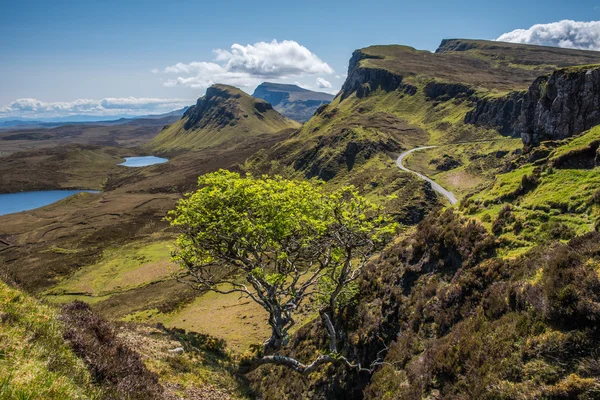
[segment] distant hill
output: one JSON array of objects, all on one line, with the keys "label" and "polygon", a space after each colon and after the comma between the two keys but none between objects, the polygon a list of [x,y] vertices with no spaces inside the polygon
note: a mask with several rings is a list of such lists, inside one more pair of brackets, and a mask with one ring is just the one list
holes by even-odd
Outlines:
[{"label": "distant hill", "polygon": [[217,84],[207,89],[206,95],[199,99],[196,104],[188,109],[181,120],[166,128],[149,143],[148,147],[153,150],[166,151],[181,149],[196,149],[212,147],[233,139],[245,139],[263,134],[272,134],[286,129],[299,127],[298,123],[285,117],[273,109],[272,105],[263,100],[254,98],[235,87]]},{"label": "distant hill", "polygon": [[300,122],[304,122],[310,119],[321,105],[328,104],[334,99],[333,95],[326,93],[307,90],[295,85],[265,82],[258,86],[253,94],[254,97],[262,99],[272,104],[275,109],[285,116]]},{"label": "distant hill", "polygon": [[136,116],[127,115],[121,116],[104,116],[82,115],[75,115],[63,117],[43,118],[37,119],[15,118],[0,118],[0,129],[18,129],[47,128],[58,127],[68,125],[99,125],[106,126],[126,124],[141,125],[153,120],[155,124],[158,119],[162,123],[166,124],[177,121],[189,107],[184,108],[161,114],[157,114]]}]

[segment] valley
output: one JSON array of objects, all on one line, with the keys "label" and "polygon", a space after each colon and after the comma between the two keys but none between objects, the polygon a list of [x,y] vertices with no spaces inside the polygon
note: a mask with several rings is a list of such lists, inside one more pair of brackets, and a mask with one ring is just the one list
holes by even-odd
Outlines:
[{"label": "valley", "polygon": [[[595,352],[600,346],[597,335],[600,208],[600,121],[592,112],[600,95],[599,52],[459,39],[444,40],[435,53],[397,45],[367,47],[353,52],[346,81],[335,98],[264,82],[252,96],[230,85],[215,84],[180,116],[111,126],[80,125],[0,131],[0,194],[58,190],[89,190],[28,211],[0,215],[0,277],[0,294],[11,300],[0,306],[0,322],[26,307],[36,320],[64,317],[68,306],[103,317],[134,350],[139,350],[144,366],[154,373],[161,389],[192,399],[195,389],[226,398],[353,398],[515,398],[574,398],[599,394]],[[182,281],[182,268],[170,259],[179,233],[165,218],[181,198],[197,188],[199,176],[223,169],[244,174],[278,176],[295,181],[321,181],[326,194],[350,185],[399,225],[397,236],[367,263],[350,301],[334,311],[344,332],[340,340],[343,354],[363,364],[379,366],[367,374],[333,362],[311,375],[295,374],[281,366],[267,365],[243,375],[237,367],[270,336],[265,309],[247,297],[195,289]],[[299,319],[282,354],[310,360],[328,346],[318,312],[309,307],[298,310]],[[97,390],[81,361],[61,344],[59,328],[51,326],[44,336],[79,373],[63,387],[88,393]],[[548,104],[559,104],[564,95],[577,100],[577,112],[566,106],[548,113]],[[15,322],[10,345],[0,344],[0,355],[13,350],[23,327]],[[131,157],[161,157],[156,164],[122,166]],[[290,103],[275,105],[265,100],[281,98]],[[242,274],[230,276],[232,284],[244,281]],[[586,92],[577,89],[591,79]]]}]

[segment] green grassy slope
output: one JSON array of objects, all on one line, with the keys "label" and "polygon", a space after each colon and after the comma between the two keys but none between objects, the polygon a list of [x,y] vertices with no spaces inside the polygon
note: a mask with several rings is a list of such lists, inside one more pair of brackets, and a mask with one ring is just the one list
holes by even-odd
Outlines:
[{"label": "green grassy slope", "polygon": [[204,97],[200,98],[195,106],[190,107],[186,112],[181,120],[167,127],[148,144],[146,148],[163,152],[185,149],[197,149],[213,147],[229,141],[246,139],[263,134],[272,134],[287,129],[299,127],[299,123],[286,118],[273,109],[269,103],[253,97],[234,87],[225,85],[213,85]]},{"label": "green grassy slope", "polygon": [[421,51],[407,46],[392,45],[367,47],[359,51],[364,55],[359,66],[366,68],[383,69],[406,78],[411,84],[423,79],[433,79],[443,82],[464,84],[481,91],[499,92],[526,89],[537,77],[551,72],[557,68],[576,65],[600,64],[600,52],[553,48],[548,47],[476,40],[456,39],[452,40],[444,40],[436,52]]},{"label": "green grassy slope", "polygon": [[565,241],[598,228],[600,220],[600,173],[598,159],[596,153],[600,139],[600,126],[576,137],[558,142],[546,142],[534,153],[521,157],[511,171],[497,175],[492,184],[487,188],[472,196],[461,205],[465,214],[476,218],[501,239],[508,254],[518,254],[534,245],[553,239]]},{"label": "green grassy slope", "polygon": [[10,287],[0,280],[0,398],[10,400],[15,399],[64,400],[97,398],[100,393],[91,383],[90,376],[83,361],[77,357],[63,339],[63,330],[56,318],[58,313],[52,308],[39,302],[23,292]]},{"label": "green grassy slope", "polygon": [[404,161],[404,165],[410,169],[417,171],[433,179],[452,192],[460,199],[467,195],[479,192],[493,182],[497,174],[502,171],[510,160],[519,156],[523,147],[521,139],[504,138],[495,140],[458,144],[449,144],[412,153]]},{"label": "green grassy slope", "polygon": [[[566,65],[600,62],[600,53],[494,42],[461,40],[445,40],[436,53],[396,45],[367,47],[356,51],[350,61],[349,75],[341,91],[332,103],[319,109],[314,117],[303,125],[299,132],[276,146],[266,155],[262,154],[260,162],[250,163],[249,170],[265,171],[265,160],[292,167],[307,177],[317,177],[335,183],[347,183],[360,170],[371,169],[367,174],[375,174],[384,166],[393,166],[393,160],[400,152],[421,145],[449,145],[503,139],[497,130],[465,123],[465,115],[475,107],[477,99],[500,96],[512,90],[524,90],[539,76]],[[483,163],[464,160],[469,166],[440,176],[441,181],[457,190],[459,195],[464,195],[489,181],[493,174]],[[494,145],[488,145],[490,152],[495,151],[494,169],[500,167],[518,147],[518,141],[499,141]],[[484,145],[475,145],[462,158],[474,156]]]},{"label": "green grassy slope", "polygon": [[[80,305],[70,305],[61,311],[42,303],[20,290],[9,286],[0,279],[0,400],[61,400],[130,398],[135,399],[249,399],[249,392],[243,381],[235,374],[231,358],[224,347],[224,342],[211,336],[150,326],[123,324],[117,327],[101,319]],[[168,351],[177,347],[185,348],[184,352],[176,353]]]}]

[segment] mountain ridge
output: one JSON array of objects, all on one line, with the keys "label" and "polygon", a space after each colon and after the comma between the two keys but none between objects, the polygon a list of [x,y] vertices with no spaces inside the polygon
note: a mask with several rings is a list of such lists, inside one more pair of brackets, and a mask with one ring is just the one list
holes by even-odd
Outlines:
[{"label": "mountain ridge", "polygon": [[256,88],[253,93],[253,97],[260,98],[272,104],[275,109],[287,117],[300,122],[304,122],[310,119],[318,108],[324,104],[329,104],[335,96],[328,93],[314,91],[302,88],[296,85],[265,82]]},{"label": "mountain ridge", "polygon": [[232,86],[217,84],[207,89],[205,96],[199,98],[195,105],[188,108],[180,120],[164,129],[146,146],[150,149],[160,151],[207,148],[231,140],[244,140],[256,135],[277,133],[283,130],[297,128],[300,124],[283,116],[273,109],[272,105],[261,99],[257,99]]},{"label": "mountain ridge", "polygon": [[[232,351],[231,343],[259,343],[263,339],[251,329],[264,321],[262,310],[252,312],[236,295],[221,303],[174,280],[167,250],[174,236],[162,217],[183,193],[194,189],[198,175],[221,168],[255,174],[270,173],[297,179],[321,177],[328,190],[350,185],[379,205],[406,229],[380,254],[372,258],[356,285],[356,295],[336,313],[342,355],[365,367],[379,363],[372,375],[333,365],[311,375],[297,375],[282,367],[263,366],[243,379],[260,398],[431,399],[457,398],[588,399],[600,397],[600,369],[598,365],[600,302],[600,127],[595,112],[600,106],[600,66],[556,67],[566,59],[595,62],[600,53],[457,39],[442,42],[440,53],[423,52],[406,46],[372,46],[353,53],[348,79],[339,95],[300,127],[278,115],[271,105],[226,85],[216,85],[163,134],[154,150],[175,152],[168,163],[141,169],[119,168],[107,178],[102,195],[82,195],[36,211],[0,218],[6,234],[0,235],[0,264],[39,294],[56,302],[93,299],[91,307],[109,318],[130,321],[120,330],[126,335],[130,326],[153,327],[152,338],[162,331],[162,322],[183,336],[183,329],[207,331],[207,344]],[[307,321],[302,320],[283,353],[304,362],[327,350],[320,320],[307,312]],[[171,342],[159,352],[152,350],[144,360],[151,366],[162,360],[187,376],[201,376],[207,357],[189,359],[197,348]],[[435,146],[405,158],[406,165],[451,189],[459,199],[458,205],[447,209],[428,183],[395,167],[397,153],[428,144]],[[534,126],[569,127],[556,136],[534,131],[531,143],[521,139],[515,127],[523,113],[509,101],[522,101],[521,109],[533,110]],[[195,388],[202,383],[160,373],[159,382]],[[264,132],[281,122],[295,126],[282,131]],[[133,347],[148,342],[132,336]],[[38,156],[31,153],[34,165],[40,165]]]}]

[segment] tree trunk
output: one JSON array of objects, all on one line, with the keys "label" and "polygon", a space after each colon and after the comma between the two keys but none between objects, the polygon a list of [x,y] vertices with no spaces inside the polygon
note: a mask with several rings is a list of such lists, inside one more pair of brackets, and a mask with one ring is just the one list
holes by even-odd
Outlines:
[{"label": "tree trunk", "polygon": [[272,333],[270,338],[266,340],[263,344],[263,350],[265,355],[270,355],[275,353],[279,351],[283,347],[284,343],[284,339],[276,329],[272,329]]}]

